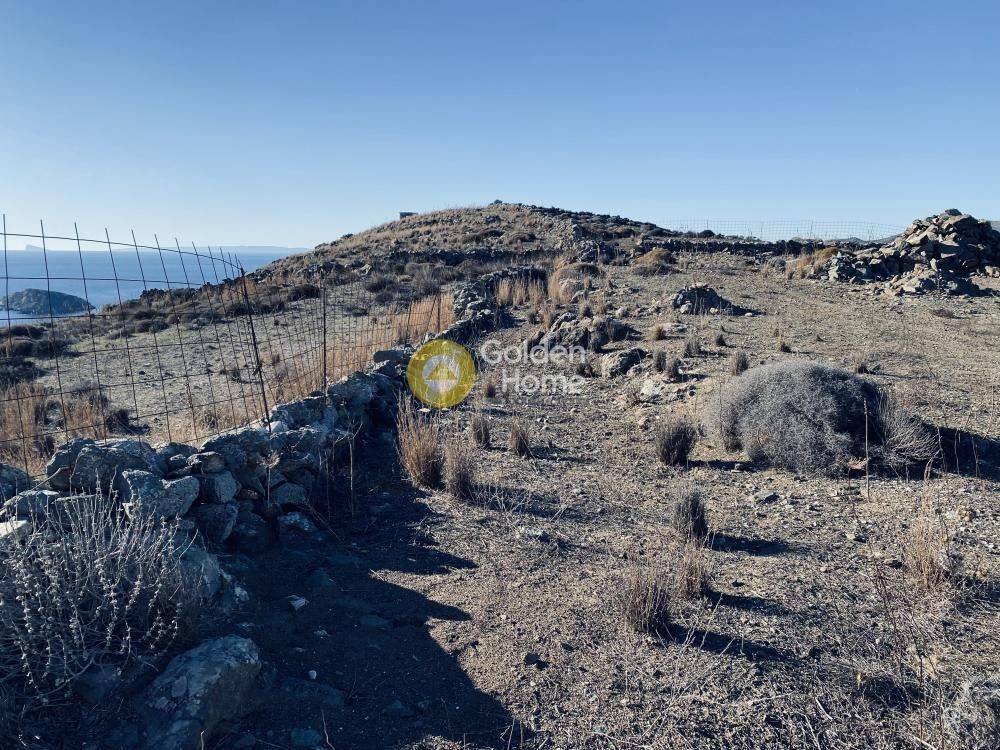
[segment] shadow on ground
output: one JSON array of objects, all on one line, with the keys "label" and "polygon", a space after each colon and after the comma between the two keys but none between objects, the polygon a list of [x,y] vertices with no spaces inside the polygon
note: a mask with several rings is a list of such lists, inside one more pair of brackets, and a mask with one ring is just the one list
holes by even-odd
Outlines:
[{"label": "shadow on ground", "polygon": [[[474,567],[470,562],[429,547],[423,528],[433,523],[434,513],[402,482],[361,497],[362,506],[380,509],[373,523],[355,523],[357,531],[341,535],[345,543],[337,545],[308,538],[286,541],[264,554],[249,583],[257,610],[243,617],[249,624],[244,633],[256,641],[270,669],[259,707],[225,738],[219,748],[247,730],[272,747],[290,747],[292,729],[312,729],[329,738],[329,746],[337,748],[381,748],[450,742],[465,748],[504,748],[520,746],[526,735],[506,708],[472,682],[458,661],[465,651],[476,648],[471,629],[450,627],[446,623],[470,621],[466,611],[436,601],[404,585],[384,580],[394,572],[438,576]],[[287,597],[302,596],[309,604],[294,612]]]}]

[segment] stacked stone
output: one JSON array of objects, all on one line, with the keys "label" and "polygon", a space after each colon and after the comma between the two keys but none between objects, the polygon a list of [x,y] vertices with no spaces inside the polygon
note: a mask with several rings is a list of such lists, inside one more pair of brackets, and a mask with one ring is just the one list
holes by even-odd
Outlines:
[{"label": "stacked stone", "polygon": [[978,290],[967,277],[977,274],[1000,277],[1000,233],[987,221],[981,221],[954,208],[937,215],[914,221],[894,240],[880,247],[851,251],[842,250],[832,257],[825,268],[829,280],[863,283],[877,282],[882,284],[886,292],[893,295],[918,294],[935,291],[952,294],[975,294]]}]

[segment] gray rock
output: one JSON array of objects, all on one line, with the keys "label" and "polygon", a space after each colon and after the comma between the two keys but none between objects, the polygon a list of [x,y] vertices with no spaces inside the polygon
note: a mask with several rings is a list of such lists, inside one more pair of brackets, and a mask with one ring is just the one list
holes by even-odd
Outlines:
[{"label": "gray rock", "polygon": [[200,499],[206,503],[227,504],[233,501],[241,487],[231,472],[225,470],[218,473],[204,475],[200,477],[201,488]]},{"label": "gray rock", "polygon": [[156,454],[148,444],[135,440],[127,439],[99,444],[86,445],[80,451],[73,466],[69,481],[71,488],[89,492],[106,491],[111,488],[113,480],[127,469],[138,469],[150,472],[157,471]]},{"label": "gray rock", "polygon": [[138,711],[146,724],[145,747],[151,750],[194,750],[207,746],[220,723],[240,718],[253,708],[253,699],[261,664],[258,649],[252,641],[235,635],[210,640],[174,658],[162,674],[151,683],[139,702]]},{"label": "gray rock", "polygon": [[213,474],[221,472],[227,469],[227,462],[221,453],[212,451],[207,451],[189,456],[186,461],[187,466],[194,472],[200,474]]},{"label": "gray rock", "polygon": [[234,502],[222,503],[213,503],[200,504],[195,508],[193,515],[200,531],[209,541],[217,544],[226,541],[234,529],[238,514],[238,508]]},{"label": "gray rock", "polygon": [[70,489],[70,477],[78,456],[85,447],[95,445],[95,440],[80,438],[74,438],[57,449],[46,465],[45,472],[49,486],[56,490],[66,491]]},{"label": "gray rock", "polygon": [[30,477],[22,470],[8,465],[0,463],[0,500],[11,498],[23,490],[30,486]]},{"label": "gray rock", "polygon": [[305,489],[301,486],[290,482],[286,482],[270,490],[270,499],[271,503],[281,506],[303,506],[307,505],[306,494]]},{"label": "gray rock", "polygon": [[30,521],[22,519],[16,519],[16,520],[0,522],[0,543],[10,540],[17,540],[22,538],[31,532],[33,527]]},{"label": "gray rock", "polygon": [[52,490],[26,490],[7,500],[3,505],[4,517],[10,519],[16,518],[27,519],[46,515],[52,503],[60,497],[60,493]]},{"label": "gray rock", "polygon": [[118,485],[121,489],[122,498],[126,512],[131,517],[139,515],[151,515],[158,518],[177,518],[187,513],[199,495],[200,484],[197,478],[190,476],[175,480],[164,480],[147,471],[133,469],[122,472]]},{"label": "gray rock", "polygon": [[278,525],[279,536],[284,540],[297,535],[310,534],[314,533],[318,530],[315,525],[310,519],[300,512],[292,512],[280,516],[277,521]]},{"label": "gray rock", "polygon": [[273,538],[270,526],[263,518],[253,512],[241,510],[238,514],[236,522],[228,539],[229,544],[233,546],[237,551],[250,555],[259,553],[268,547]]},{"label": "gray rock", "polygon": [[180,565],[189,581],[193,582],[201,601],[208,602],[214,599],[221,589],[222,583],[222,573],[216,556],[197,545],[190,545],[183,553],[180,560]]},{"label": "gray rock", "polygon": [[629,349],[612,352],[601,357],[601,371],[603,376],[607,378],[614,378],[625,374],[630,369],[641,361],[646,354],[644,350],[638,347],[634,347]]}]

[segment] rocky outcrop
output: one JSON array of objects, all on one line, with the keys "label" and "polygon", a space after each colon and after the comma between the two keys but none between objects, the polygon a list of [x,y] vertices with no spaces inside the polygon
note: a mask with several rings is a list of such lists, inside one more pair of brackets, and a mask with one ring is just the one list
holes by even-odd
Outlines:
[{"label": "rocky outcrop", "polygon": [[950,294],[976,294],[979,290],[968,278],[973,275],[1000,276],[1000,233],[986,221],[981,221],[954,208],[937,215],[913,221],[901,235],[881,247],[839,252],[828,261],[824,269],[829,280],[859,283],[880,283],[886,293],[893,295],[912,295],[934,292]]},{"label": "rocky outcrop", "polygon": [[57,316],[77,314],[90,311],[95,308],[85,299],[61,292],[33,289],[26,289],[0,298],[0,310],[7,310],[33,316]]},{"label": "rocky outcrop", "polygon": [[161,675],[152,682],[139,703],[139,712],[145,724],[144,746],[150,750],[195,750],[206,747],[221,722],[240,718],[252,709],[255,689],[261,665],[258,649],[251,640],[235,636],[228,636],[207,641],[195,648],[174,658]]},{"label": "rocky outcrop", "polygon": [[748,311],[734,304],[720,295],[711,287],[704,283],[695,283],[682,288],[671,300],[671,306],[683,314],[694,314],[698,315],[713,314],[744,315]]}]

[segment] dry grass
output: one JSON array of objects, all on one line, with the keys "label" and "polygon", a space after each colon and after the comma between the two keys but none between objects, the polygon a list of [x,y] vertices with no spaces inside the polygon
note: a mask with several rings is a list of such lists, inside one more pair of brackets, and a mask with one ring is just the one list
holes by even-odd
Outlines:
[{"label": "dry grass", "polygon": [[484,398],[491,399],[496,398],[498,391],[498,380],[496,374],[491,372],[484,378],[482,386],[482,394]]},{"label": "dry grass", "polygon": [[654,444],[657,457],[664,464],[674,466],[685,464],[697,440],[697,430],[690,418],[685,415],[672,415],[657,426],[654,432]]},{"label": "dry grass", "polygon": [[907,575],[913,586],[921,593],[930,595],[945,593],[960,572],[961,560],[953,545],[953,536],[944,520],[934,515],[925,508],[915,520],[904,542],[904,557]]},{"label": "dry grass", "polygon": [[666,330],[662,324],[655,324],[647,330],[645,339],[652,342],[663,340],[667,338]]},{"label": "dry grass", "polygon": [[785,264],[785,274],[787,279],[800,279],[815,276],[823,265],[838,252],[838,247],[826,247],[800,256],[793,261]]},{"label": "dry grass", "polygon": [[32,475],[40,475],[57,444],[79,437],[101,439],[106,438],[123,420],[127,423],[127,413],[112,409],[105,394],[95,387],[88,386],[68,390],[61,395],[37,383],[22,382],[0,391],[0,461],[23,467]]},{"label": "dry grass", "polygon": [[528,433],[526,429],[519,419],[515,419],[511,425],[510,432],[508,438],[508,447],[511,452],[520,457],[527,457],[532,455]]},{"label": "dry grass", "polygon": [[426,488],[436,487],[440,483],[442,474],[441,431],[440,426],[427,414],[418,410],[411,398],[400,399],[397,412],[397,422],[398,452],[401,463],[414,484]]},{"label": "dry grass", "polygon": [[790,345],[784,337],[778,337],[776,344],[776,351],[783,353],[789,353],[793,350]]},{"label": "dry grass", "polygon": [[692,331],[686,336],[682,354],[684,357],[691,358],[700,356],[702,353],[701,343],[697,332]]},{"label": "dry grass", "polygon": [[488,448],[491,444],[491,433],[489,420],[482,411],[477,410],[473,412],[470,423],[469,432],[474,445],[483,448]]},{"label": "dry grass", "polygon": [[673,593],[678,599],[692,601],[706,596],[710,590],[710,578],[707,553],[704,545],[693,541],[689,541],[673,547],[671,565],[673,575]]},{"label": "dry grass", "polygon": [[750,363],[748,356],[744,351],[740,350],[732,354],[729,359],[728,368],[729,375],[737,376],[749,369]]},{"label": "dry grass", "polygon": [[637,569],[627,576],[618,596],[621,614],[624,620],[634,632],[662,636],[669,634],[671,615],[671,581],[661,571],[646,569]]},{"label": "dry grass", "polygon": [[544,282],[537,279],[518,278],[514,279],[505,278],[498,283],[494,296],[498,305],[508,307],[541,306],[548,300],[548,291]]},{"label": "dry grass", "polygon": [[685,543],[704,545],[709,533],[706,509],[701,493],[692,485],[685,483],[674,488],[671,494],[671,523],[680,540]]},{"label": "dry grass", "polygon": [[453,497],[460,500],[471,501],[475,495],[475,484],[474,457],[468,442],[456,435],[448,440],[444,448],[444,488]]}]

